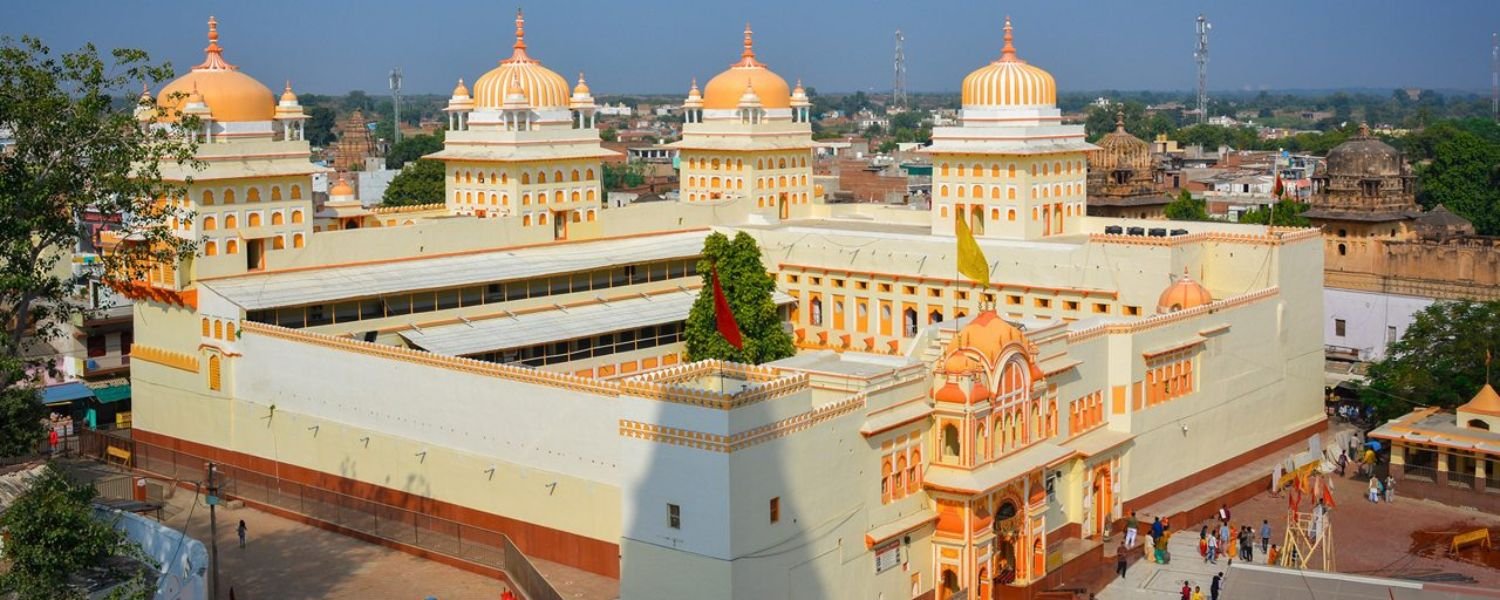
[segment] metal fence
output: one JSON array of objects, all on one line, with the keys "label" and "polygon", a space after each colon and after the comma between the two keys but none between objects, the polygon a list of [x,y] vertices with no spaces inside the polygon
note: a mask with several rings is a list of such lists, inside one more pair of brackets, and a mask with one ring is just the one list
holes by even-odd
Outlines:
[{"label": "metal fence", "polygon": [[1403,466],[1403,478],[1432,482],[1436,482],[1436,468],[1428,467],[1409,465]]},{"label": "metal fence", "polygon": [[[561,600],[561,596],[505,534],[397,507],[226,465],[219,464],[217,470],[222,495],[276,507],[363,534],[505,571],[510,581],[530,600]],[[205,480],[207,459],[148,444],[142,444],[121,436],[96,433],[88,437],[109,438],[89,440],[80,444],[81,454],[100,460],[117,459],[123,450],[135,468],[177,480],[196,482]]]}]

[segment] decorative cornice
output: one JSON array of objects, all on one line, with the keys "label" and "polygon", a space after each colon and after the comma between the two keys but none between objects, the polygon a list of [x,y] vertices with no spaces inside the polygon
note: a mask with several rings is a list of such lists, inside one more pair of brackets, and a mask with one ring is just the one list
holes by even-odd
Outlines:
[{"label": "decorative cornice", "polygon": [[1279,295],[1279,285],[1192,308],[1153,316],[1141,320],[1124,323],[1107,323],[1076,331],[1068,332],[1068,343],[1077,343],[1105,334],[1134,334],[1203,315],[1246,305]]},{"label": "decorative cornice", "polygon": [[135,342],[131,347],[131,359],[154,363],[195,373],[199,372],[199,359],[195,356],[185,353],[177,352]]},{"label": "decorative cornice", "polygon": [[824,406],[775,422],[729,436],[701,432],[629,420],[620,420],[619,434],[625,437],[716,452],[729,453],[747,448],[805,430],[825,421],[846,415],[863,408],[866,402],[865,394],[856,394],[842,401]]}]

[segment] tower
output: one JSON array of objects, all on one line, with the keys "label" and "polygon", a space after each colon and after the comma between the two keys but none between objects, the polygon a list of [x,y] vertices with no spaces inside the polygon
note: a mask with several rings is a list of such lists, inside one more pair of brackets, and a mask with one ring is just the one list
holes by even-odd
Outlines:
[{"label": "tower", "polygon": [[892,106],[905,108],[907,104],[906,77],[906,71],[904,55],[904,34],[898,29],[895,33],[894,76]]},{"label": "tower", "polygon": [[398,66],[392,70],[389,76],[390,88],[392,93],[393,109],[393,144],[401,142],[400,117],[400,93],[403,76]]},{"label": "tower", "polygon": [[1500,121],[1500,33],[1492,33],[1492,59],[1491,63],[1492,71],[1492,118]]},{"label": "tower", "polygon": [[1211,24],[1201,12],[1196,19],[1197,46],[1194,54],[1197,66],[1197,108],[1199,115],[1199,122],[1204,123],[1207,119],[1207,88],[1208,34],[1211,29]]}]

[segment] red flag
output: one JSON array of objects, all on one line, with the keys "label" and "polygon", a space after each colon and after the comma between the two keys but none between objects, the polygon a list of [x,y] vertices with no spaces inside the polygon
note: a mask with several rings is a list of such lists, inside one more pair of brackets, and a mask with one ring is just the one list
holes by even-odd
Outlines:
[{"label": "red flag", "polygon": [[1278,171],[1276,175],[1273,191],[1273,196],[1280,199],[1284,192],[1284,185],[1281,177]]},{"label": "red flag", "polygon": [[719,332],[730,345],[737,349],[743,350],[741,333],[720,283],[716,268],[712,272],[716,326]]}]

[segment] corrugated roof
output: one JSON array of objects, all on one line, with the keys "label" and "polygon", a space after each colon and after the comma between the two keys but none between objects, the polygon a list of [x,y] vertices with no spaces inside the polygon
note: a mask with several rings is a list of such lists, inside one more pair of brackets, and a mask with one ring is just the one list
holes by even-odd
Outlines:
[{"label": "corrugated roof", "polygon": [[708,231],[694,231],[621,239],[550,245],[509,250],[481,251],[466,254],[366,264],[247,275],[201,282],[203,286],[247,310],[300,305],[421,290],[445,288],[511,280],[522,280],[550,274],[589,270],[636,262],[695,257],[699,255]]},{"label": "corrugated roof", "polygon": [[[400,335],[413,345],[434,353],[453,356],[464,356],[592,336],[612,332],[682,321],[686,320],[698,291],[681,291],[637,298],[486,320],[402,331]],[[772,298],[779,304],[791,303],[793,298],[778,291]]]},{"label": "corrugated roof", "polygon": [[49,405],[69,402],[94,396],[94,392],[83,383],[74,381],[46,387],[41,392],[43,403]]}]

